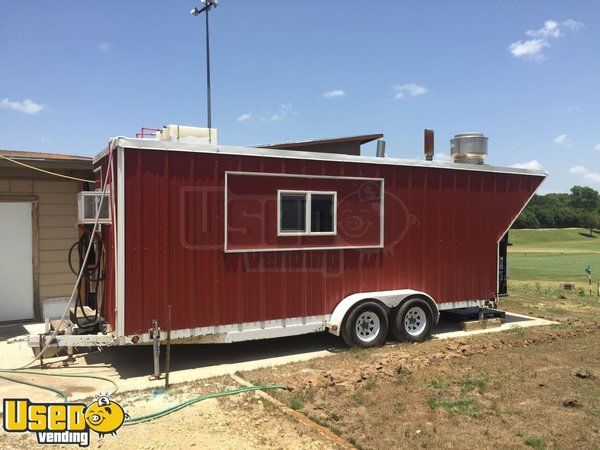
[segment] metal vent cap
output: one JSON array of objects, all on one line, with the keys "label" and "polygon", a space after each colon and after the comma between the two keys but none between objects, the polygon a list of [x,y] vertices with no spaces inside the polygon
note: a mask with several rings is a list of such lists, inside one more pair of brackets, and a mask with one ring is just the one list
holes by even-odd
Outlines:
[{"label": "metal vent cap", "polygon": [[477,132],[465,132],[454,135],[456,136],[451,141],[451,155],[455,163],[483,164],[488,152],[487,146],[488,142],[488,138],[483,133]]}]

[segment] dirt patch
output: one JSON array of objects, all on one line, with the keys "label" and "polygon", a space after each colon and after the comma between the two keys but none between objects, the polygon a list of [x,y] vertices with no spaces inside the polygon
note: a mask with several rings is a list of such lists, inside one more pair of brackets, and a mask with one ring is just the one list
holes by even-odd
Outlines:
[{"label": "dirt patch", "polygon": [[597,379],[587,374],[600,373],[600,335],[597,322],[591,321],[536,328],[515,328],[503,333],[473,336],[455,341],[430,341],[420,345],[398,344],[371,351],[353,350],[335,357],[243,374],[257,384],[267,379],[287,384],[292,391],[273,394],[289,405],[331,429],[360,448],[469,447],[485,448],[502,447],[524,447],[597,448],[600,444],[600,385]]},{"label": "dirt patch", "polygon": [[[256,393],[245,393],[225,398],[205,400],[157,420],[131,426],[125,426],[120,429],[117,436],[107,436],[101,442],[93,432],[91,448],[121,449],[126,448],[157,449],[185,448],[220,449],[288,448],[311,449],[336,449],[334,445],[307,427],[300,424],[288,417],[270,403],[258,397]],[[229,377],[175,386],[166,393],[159,391],[138,391],[115,396],[116,399],[133,418],[157,411],[189,399],[202,393],[217,392],[239,387]],[[0,448],[30,449],[37,445],[34,434],[10,434],[3,431],[0,434]],[[64,448],[77,448],[72,445]]]}]

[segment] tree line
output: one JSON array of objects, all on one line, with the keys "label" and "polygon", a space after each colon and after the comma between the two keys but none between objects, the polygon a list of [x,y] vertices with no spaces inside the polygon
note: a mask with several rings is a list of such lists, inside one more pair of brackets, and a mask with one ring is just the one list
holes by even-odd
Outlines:
[{"label": "tree line", "polygon": [[589,187],[579,186],[574,186],[569,193],[551,193],[543,195],[534,195],[531,201],[521,213],[513,225],[517,229],[528,228],[556,228],[577,227],[589,229],[591,235],[594,229],[600,229],[600,194],[595,190]]}]

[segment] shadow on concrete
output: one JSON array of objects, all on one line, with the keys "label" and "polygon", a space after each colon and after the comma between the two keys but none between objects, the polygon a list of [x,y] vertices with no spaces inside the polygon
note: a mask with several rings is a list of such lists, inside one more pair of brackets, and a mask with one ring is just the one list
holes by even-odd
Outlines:
[{"label": "shadow on concrete", "polygon": [[25,326],[23,326],[30,322],[25,323],[18,323],[4,324],[0,325],[0,341],[8,340],[8,339],[23,335],[25,335],[29,333]]},{"label": "shadow on concrete", "polygon": [[[341,339],[327,332],[299,336],[225,344],[180,344],[171,346],[171,372],[205,367],[247,362],[319,351],[328,351],[334,353],[344,351],[346,347]],[[127,378],[153,374],[153,354],[151,345],[140,345],[108,348],[98,352],[90,353],[84,356],[85,363],[89,365],[100,364],[108,364],[116,370],[121,378]],[[164,344],[161,348],[161,371],[165,366],[165,348]]]},{"label": "shadow on concrete", "polygon": [[[171,345],[171,372],[184,370],[254,361],[321,351],[336,353],[346,351],[347,347],[340,338],[326,332],[299,336],[225,344],[187,344]],[[152,347],[147,345],[108,348],[101,351],[89,353],[82,357],[87,365],[109,365],[124,379],[141,376],[150,375],[153,371],[153,362]],[[432,332],[438,337],[445,333],[460,331],[460,321],[477,319],[476,312],[465,311],[464,314],[450,314],[442,313],[439,323]],[[506,313],[506,323],[517,324],[535,319],[511,315]],[[165,345],[161,349],[161,371],[165,366]],[[393,342],[390,338],[389,343]]]},{"label": "shadow on concrete", "polygon": [[[445,311],[441,311],[439,322],[432,332],[435,334],[441,334],[451,332],[460,331],[460,323],[463,321],[478,320],[478,312],[476,308],[466,308],[461,310]],[[511,313],[506,313],[504,321],[505,324],[513,324],[517,325],[524,322],[535,320],[535,317],[523,317],[510,314]]]}]

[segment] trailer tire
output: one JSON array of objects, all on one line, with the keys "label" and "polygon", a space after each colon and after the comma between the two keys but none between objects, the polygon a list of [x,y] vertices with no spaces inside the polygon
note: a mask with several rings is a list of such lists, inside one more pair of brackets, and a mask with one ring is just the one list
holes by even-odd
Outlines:
[{"label": "trailer tire", "polygon": [[341,337],[348,346],[352,347],[371,348],[380,346],[384,344],[388,332],[389,322],[388,317],[386,312],[381,305],[373,301],[365,301],[354,307],[347,315],[341,328]]},{"label": "trailer tire", "polygon": [[422,342],[429,337],[433,324],[433,312],[428,302],[420,297],[415,297],[407,300],[395,311],[392,317],[392,333],[398,341]]}]

